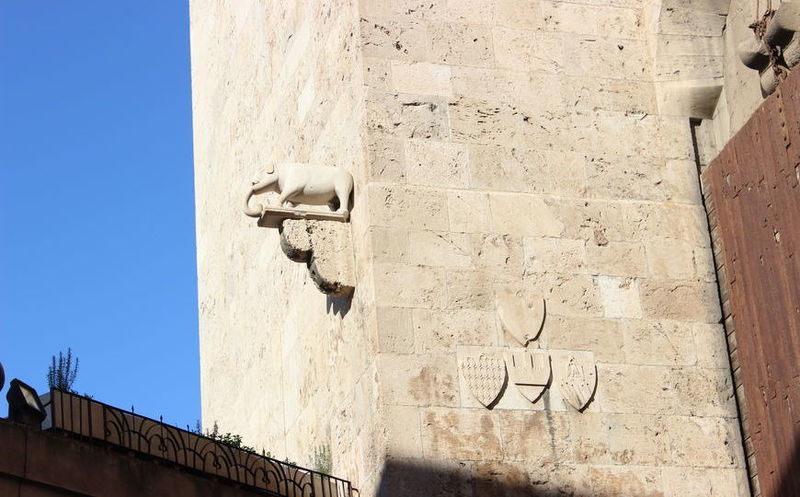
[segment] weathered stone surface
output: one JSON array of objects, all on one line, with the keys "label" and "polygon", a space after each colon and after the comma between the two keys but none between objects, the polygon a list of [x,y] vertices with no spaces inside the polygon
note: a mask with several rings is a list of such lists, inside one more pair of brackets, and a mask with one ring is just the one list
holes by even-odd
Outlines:
[{"label": "weathered stone surface", "polygon": [[[244,0],[235,4],[192,0],[192,54],[204,420],[244,434],[246,440],[303,463],[318,443],[332,444],[335,474],[351,479],[364,496],[394,489],[398,495],[624,495],[629,496],[744,495],[744,472],[730,447],[739,445],[725,425],[736,418],[724,334],[721,330],[707,223],[700,196],[690,116],[704,119],[694,130],[702,168],[761,102],[758,76],[735,59],[731,49],[752,20],[752,6],[744,0],[663,1],[619,0],[372,0],[329,4],[282,1],[269,6]],[[288,160],[332,164],[352,172],[357,193],[351,223],[356,291],[349,306],[318,293],[300,265],[290,264],[278,249],[277,236],[237,223],[231,183],[248,180],[262,164]],[[502,354],[507,350],[494,297],[503,289],[547,298],[547,324],[527,350],[559,358],[592,353],[599,369],[595,398],[582,414],[564,402],[557,378],[534,404],[512,384],[489,412],[460,383],[459,359],[468,354]],[[436,473],[428,485],[381,473],[384,460],[417,462]],[[306,231],[289,229],[293,248],[311,244]],[[253,406],[251,392],[275,392]]]}]

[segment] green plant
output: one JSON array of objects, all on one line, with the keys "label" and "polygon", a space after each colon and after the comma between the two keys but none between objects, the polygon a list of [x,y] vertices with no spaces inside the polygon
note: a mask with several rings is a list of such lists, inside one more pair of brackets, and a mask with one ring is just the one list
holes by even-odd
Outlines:
[{"label": "green plant", "polygon": [[234,434],[229,432],[223,433],[220,432],[217,423],[215,422],[211,431],[207,431],[206,436],[229,446],[247,451],[256,452],[256,449],[243,443],[242,435]]},{"label": "green plant", "polygon": [[316,471],[322,473],[331,474],[333,465],[331,450],[329,445],[322,445],[315,448],[312,460],[312,468]]},{"label": "green plant", "polygon": [[49,388],[54,388],[73,393],[78,393],[72,388],[75,382],[77,377],[79,366],[79,360],[76,356],[73,363],[73,355],[69,347],[66,356],[60,350],[57,358],[52,355],[52,362],[48,369],[47,380]]}]

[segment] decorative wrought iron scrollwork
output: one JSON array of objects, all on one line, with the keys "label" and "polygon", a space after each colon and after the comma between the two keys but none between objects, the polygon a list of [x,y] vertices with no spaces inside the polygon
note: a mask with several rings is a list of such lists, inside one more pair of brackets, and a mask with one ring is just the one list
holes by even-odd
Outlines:
[{"label": "decorative wrought iron scrollwork", "polygon": [[349,481],[284,462],[225,444],[219,441],[149,418],[102,403],[90,398],[58,390],[53,388],[45,405],[49,420],[49,429],[131,450],[258,489],[268,495],[284,497],[352,497],[353,489]]}]

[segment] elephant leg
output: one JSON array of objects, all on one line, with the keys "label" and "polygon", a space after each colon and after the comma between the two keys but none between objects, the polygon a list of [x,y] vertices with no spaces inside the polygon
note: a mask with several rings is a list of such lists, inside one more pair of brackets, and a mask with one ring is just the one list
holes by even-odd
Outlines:
[{"label": "elephant leg", "polygon": [[338,200],[339,206],[337,212],[345,215],[349,214],[349,200],[352,189],[352,184],[348,182],[338,182],[335,185],[335,193]]},{"label": "elephant leg", "polygon": [[296,194],[300,193],[301,190],[297,189],[286,189],[280,193],[278,200],[278,205],[284,208],[287,204],[291,204],[292,207],[296,206],[297,204],[291,200]]}]

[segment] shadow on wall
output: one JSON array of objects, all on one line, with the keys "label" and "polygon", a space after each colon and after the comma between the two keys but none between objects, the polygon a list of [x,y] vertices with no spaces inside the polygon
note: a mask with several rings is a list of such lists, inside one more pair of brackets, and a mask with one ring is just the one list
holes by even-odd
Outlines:
[{"label": "shadow on wall", "polygon": [[[777,491],[772,495],[779,496],[800,496],[800,436],[795,435],[794,446],[792,456],[787,460],[787,464],[779,470],[781,475]],[[762,495],[767,495],[765,486],[762,482],[761,488],[762,490]]]},{"label": "shadow on wall", "polygon": [[[497,463],[478,464],[470,469],[466,465],[455,463],[450,467],[435,467],[429,462],[390,461],[385,464],[378,491],[380,497],[401,497],[415,496],[438,497],[608,497],[619,495],[630,497],[648,497],[663,496],[662,492],[658,490],[651,492],[644,490],[638,493],[623,485],[615,491],[606,492],[602,490],[588,492],[576,489],[567,483],[561,484],[551,479],[547,471],[542,471],[542,478],[534,478],[518,467]],[[537,464],[533,463],[531,469]]]},{"label": "shadow on wall", "polygon": [[352,297],[337,297],[327,296],[326,301],[326,311],[328,314],[332,313],[341,317],[346,316],[350,309],[352,304]]}]

